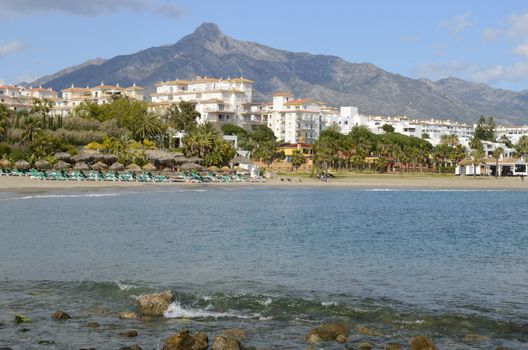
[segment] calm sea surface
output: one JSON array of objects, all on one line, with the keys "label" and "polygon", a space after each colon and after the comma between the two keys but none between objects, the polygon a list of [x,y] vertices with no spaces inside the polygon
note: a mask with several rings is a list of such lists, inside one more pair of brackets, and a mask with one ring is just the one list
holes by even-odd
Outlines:
[{"label": "calm sea surface", "polygon": [[[528,349],[528,192],[498,191],[410,191],[229,187],[163,187],[163,191],[31,194],[0,193],[0,345],[20,349],[78,349],[84,347],[111,349],[138,343],[145,349],[160,349],[166,337],[180,329],[205,331],[210,337],[227,328],[239,327],[247,330],[246,346],[306,349],[304,334],[324,321],[342,321],[352,328],[349,346],[367,340],[379,346],[395,341],[406,348],[411,335],[430,335],[441,349],[494,349],[498,346]],[[178,297],[165,318],[124,322],[116,318],[116,312],[133,309],[136,294],[172,289]],[[74,319],[63,323],[51,321],[50,314],[59,309],[69,312]],[[14,325],[13,318],[18,312],[33,318],[32,324]],[[139,337],[130,340],[117,336],[122,329],[138,329]],[[362,325],[381,333],[373,338],[354,331]],[[84,326],[92,320],[102,325],[94,330]],[[467,334],[484,336],[475,341],[468,340]],[[342,348],[336,344],[324,344],[325,349]],[[38,344],[41,340],[52,341],[51,345]]]}]

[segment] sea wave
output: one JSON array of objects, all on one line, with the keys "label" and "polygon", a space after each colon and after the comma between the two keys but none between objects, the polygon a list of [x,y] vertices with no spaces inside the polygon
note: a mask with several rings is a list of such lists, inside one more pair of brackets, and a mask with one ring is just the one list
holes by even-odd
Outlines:
[{"label": "sea wave", "polygon": [[18,197],[2,198],[0,200],[1,201],[26,200],[39,199],[49,199],[72,198],[79,198],[102,197],[113,197],[120,196],[120,193],[90,193],[88,194],[57,194],[35,195],[30,195]]},{"label": "sea wave", "polygon": [[209,305],[203,309],[197,308],[183,307],[179,302],[175,301],[170,304],[168,308],[164,313],[164,317],[169,318],[187,318],[191,319],[200,318],[231,318],[252,319],[256,319],[260,320],[271,319],[270,317],[264,317],[257,313],[250,315],[245,315],[234,311],[224,312],[211,311],[213,306]]}]

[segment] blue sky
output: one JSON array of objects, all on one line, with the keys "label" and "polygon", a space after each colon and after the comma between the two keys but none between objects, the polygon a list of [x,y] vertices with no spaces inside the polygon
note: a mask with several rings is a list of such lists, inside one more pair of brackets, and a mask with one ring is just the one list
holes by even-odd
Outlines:
[{"label": "blue sky", "polygon": [[128,54],[154,46],[174,43],[204,22],[216,22],[222,31],[233,38],[252,41],[281,49],[339,56],[351,62],[370,62],[388,71],[416,78],[425,77],[433,80],[453,76],[502,88],[517,90],[528,89],[528,2],[509,0],[494,1],[490,0],[399,1],[387,0],[354,1],[350,0],[309,1],[185,0],[0,0],[0,83],[16,83],[30,80],[97,57],[109,58],[122,54]]}]

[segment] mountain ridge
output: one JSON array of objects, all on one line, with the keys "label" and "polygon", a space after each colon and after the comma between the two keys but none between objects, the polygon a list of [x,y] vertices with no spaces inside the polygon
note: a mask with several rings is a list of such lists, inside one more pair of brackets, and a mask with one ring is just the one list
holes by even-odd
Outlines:
[{"label": "mountain ridge", "polygon": [[294,52],[274,48],[253,42],[236,40],[224,34],[216,24],[204,23],[193,32],[171,45],[149,48],[132,54],[116,56],[98,64],[89,64],[53,77],[41,85],[59,90],[74,85],[82,86],[99,84],[102,80],[110,84],[118,83],[125,85],[135,83],[145,87],[152,93],[157,82],[178,79],[191,79],[197,76],[228,77],[244,76],[254,81],[254,100],[269,100],[273,91],[286,90],[297,96],[316,98],[335,106],[346,105],[358,106],[360,113],[374,115],[406,115],[412,118],[429,119],[447,119],[465,122],[475,122],[480,115],[494,115],[498,121],[507,124],[526,124],[528,113],[528,91],[517,92],[493,88],[487,85],[468,82],[454,77],[433,81],[424,78],[415,79],[388,72],[370,63],[352,63],[336,56]]}]

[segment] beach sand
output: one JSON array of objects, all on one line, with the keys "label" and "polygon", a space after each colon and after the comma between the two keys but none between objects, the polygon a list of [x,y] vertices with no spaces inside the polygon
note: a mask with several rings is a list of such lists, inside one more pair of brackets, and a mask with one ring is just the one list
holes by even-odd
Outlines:
[{"label": "beach sand", "polygon": [[480,177],[474,178],[469,176],[429,175],[368,174],[353,174],[331,179],[325,182],[303,176],[283,175],[273,179],[269,179],[264,183],[202,183],[198,184],[188,183],[148,183],[126,182],[50,181],[35,180],[28,177],[0,177],[0,192],[12,192],[29,193],[72,190],[81,191],[104,191],[110,189],[139,189],[143,190],[176,187],[200,187],[204,186],[225,187],[259,186],[332,188],[383,189],[435,189],[442,190],[457,189],[480,190],[528,190],[528,179],[524,181],[517,177],[498,178],[490,177]]}]

